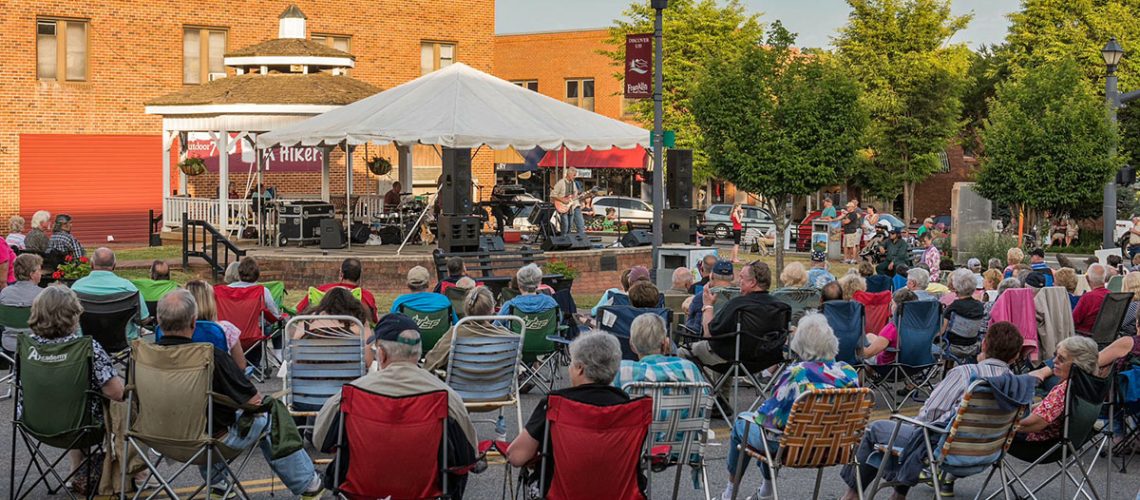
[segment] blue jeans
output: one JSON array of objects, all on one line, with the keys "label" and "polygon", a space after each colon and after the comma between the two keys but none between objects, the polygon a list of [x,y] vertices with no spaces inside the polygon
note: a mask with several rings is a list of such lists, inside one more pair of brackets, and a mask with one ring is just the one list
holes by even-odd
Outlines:
[{"label": "blue jeans", "polygon": [[[273,471],[294,495],[300,495],[306,491],[315,476],[315,468],[310,458],[303,449],[297,451],[285,457],[275,460],[271,459],[270,439],[266,438],[257,443],[263,455]],[[226,446],[236,449],[244,450],[253,447],[255,439],[261,435],[269,424],[269,416],[265,412],[254,417],[251,427],[245,436],[240,436],[236,424],[230,428],[223,441]],[[224,470],[221,464],[216,464],[212,477],[214,485],[219,485],[223,478],[222,471]],[[200,472],[205,479],[206,471],[205,466],[199,466]],[[239,410],[238,415],[240,419],[241,412]]]},{"label": "blue jeans", "polygon": [[[747,445],[756,450],[762,451],[766,448],[771,455],[775,456],[779,448],[779,441],[762,441],[759,425],[754,422],[755,412],[741,412],[735,422],[730,437],[730,443],[727,460],[727,469],[730,477],[735,477],[738,461],[743,460],[742,468],[746,468],[750,457],[739,450],[738,446],[745,441],[745,429],[748,428]],[[770,469],[765,462],[757,462],[762,474],[765,479],[771,479]],[[746,424],[745,418],[752,423]]]},{"label": "blue jeans", "polygon": [[565,235],[570,234],[572,225],[576,234],[585,234],[585,223],[581,208],[576,207],[572,210],[564,214],[560,214],[561,220],[561,226],[562,234]]}]

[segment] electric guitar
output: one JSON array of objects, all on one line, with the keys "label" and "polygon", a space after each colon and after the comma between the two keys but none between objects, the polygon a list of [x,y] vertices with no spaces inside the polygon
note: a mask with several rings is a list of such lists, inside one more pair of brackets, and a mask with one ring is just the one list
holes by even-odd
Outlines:
[{"label": "electric guitar", "polygon": [[598,194],[603,191],[598,186],[578,194],[577,196],[568,196],[561,200],[553,197],[552,201],[556,210],[560,214],[565,214],[569,212],[580,203]]}]

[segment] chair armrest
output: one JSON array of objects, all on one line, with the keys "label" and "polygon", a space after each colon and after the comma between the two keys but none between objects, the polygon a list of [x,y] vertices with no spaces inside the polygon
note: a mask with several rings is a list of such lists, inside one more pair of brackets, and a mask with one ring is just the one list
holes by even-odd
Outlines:
[{"label": "chair armrest", "polygon": [[264,394],[263,397],[263,405],[254,405],[243,403],[238,403],[231,398],[225,395],[211,391],[207,393],[214,399],[214,403],[233,409],[253,412],[257,412],[263,410],[264,400]]},{"label": "chair armrest", "polygon": [[891,419],[903,422],[941,434],[947,434],[948,429],[936,426],[935,425],[923,422],[916,419],[899,414],[892,414]]},{"label": "chair armrest", "polygon": [[571,340],[559,335],[552,335],[546,337],[546,339],[557,344],[568,346],[571,342]]}]

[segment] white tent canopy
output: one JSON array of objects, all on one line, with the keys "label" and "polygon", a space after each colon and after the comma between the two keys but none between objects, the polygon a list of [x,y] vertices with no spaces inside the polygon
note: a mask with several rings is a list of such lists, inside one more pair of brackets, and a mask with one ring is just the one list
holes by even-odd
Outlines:
[{"label": "white tent canopy", "polygon": [[650,134],[647,130],[582,109],[513,84],[460,63],[448,67],[372,96],[303,121],[281,127],[259,136],[257,142],[260,148],[279,146],[323,146],[397,143],[401,146],[424,144],[455,148],[475,148],[486,146],[492,149],[514,148],[521,151],[539,147],[549,150],[565,147],[572,150],[650,147]]}]

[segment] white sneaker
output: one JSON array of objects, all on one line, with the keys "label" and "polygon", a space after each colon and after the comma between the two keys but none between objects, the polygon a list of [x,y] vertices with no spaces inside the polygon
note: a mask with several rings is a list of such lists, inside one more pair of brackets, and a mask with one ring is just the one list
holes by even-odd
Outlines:
[{"label": "white sneaker", "polygon": [[748,500],[769,500],[774,498],[773,485],[771,481],[761,478],[761,485],[755,495],[750,496]]},{"label": "white sneaker", "polygon": [[730,482],[726,484],[725,489],[721,496],[720,495],[720,500],[730,500],[733,498],[734,490],[734,485]]}]

